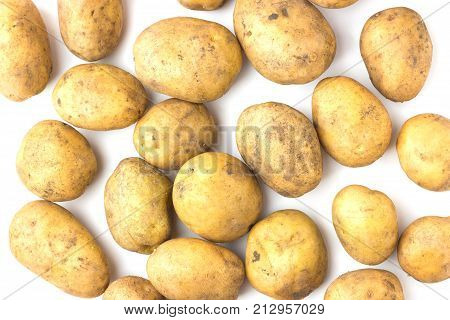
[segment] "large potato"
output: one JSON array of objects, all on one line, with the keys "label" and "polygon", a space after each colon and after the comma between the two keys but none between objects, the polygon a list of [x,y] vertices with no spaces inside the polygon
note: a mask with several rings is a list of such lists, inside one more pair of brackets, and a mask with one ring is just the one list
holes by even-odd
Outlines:
[{"label": "large potato", "polygon": [[132,276],[127,276],[118,279],[110,284],[106,290],[103,295],[103,300],[160,300],[165,299],[153,286],[149,280],[140,277]]},{"label": "large potato", "polygon": [[10,247],[13,254],[19,262],[31,271],[67,293],[81,297],[95,297],[101,295],[109,284],[109,271],[105,256],[93,237],[85,227],[79,223],[75,217],[67,210],[50,202],[41,200],[32,202],[26,205],[14,216],[10,228]]},{"label": "large potato", "polygon": [[144,114],[148,101],[146,91],[140,82],[132,75],[114,66],[103,64],[85,64],[71,68],[60,78],[53,92],[52,98],[55,109],[62,118],[76,127],[93,130],[112,130],[127,127],[134,123]]},{"label": "large potato", "polygon": [[450,217],[445,217],[427,216],[419,219],[410,224],[403,233],[400,239],[397,253],[399,262],[402,269],[417,280],[423,282],[432,283],[447,280],[450,276]]},{"label": "large potato", "polygon": [[404,296],[402,286],[398,278],[392,273],[384,270],[376,269],[362,269],[343,274],[331,283],[326,292],[324,298],[326,300],[404,300]]},{"label": "large potato", "polygon": [[326,8],[334,9],[343,8],[351,5],[357,2],[359,0],[311,0],[309,1],[319,6]]},{"label": "large potato", "polygon": [[450,190],[450,120],[442,116],[435,114],[421,114],[412,118],[405,122],[400,131],[397,141],[397,151],[401,166],[409,178],[418,185],[426,189],[433,191],[446,191]]},{"label": "large potato", "polygon": [[322,158],[319,141],[314,127],[307,117],[293,108],[283,104],[270,102],[249,107],[241,115],[238,121],[236,136],[238,148],[243,158],[250,168],[260,176],[267,185],[282,195],[290,197],[298,197],[314,189],[320,182],[322,175]]},{"label": "large potato", "polygon": [[177,0],[185,7],[194,10],[214,10],[222,6],[225,1],[226,0]]},{"label": "large potato", "polygon": [[137,124],[135,129],[133,138],[135,147],[141,156],[151,164],[159,168],[168,170],[173,169],[178,169],[187,161],[193,157],[208,150],[216,140],[217,130],[214,119],[205,106],[176,99],[169,99],[152,107]]},{"label": "large potato", "polygon": [[46,86],[49,80],[52,69],[52,65],[50,47],[46,27],[38,10],[31,0],[2,0],[0,3],[0,93],[9,99],[15,101],[23,101],[41,92]]},{"label": "large potato", "polygon": [[323,239],[318,228],[312,220],[302,212],[294,210],[284,210],[273,213],[268,217],[259,222],[253,227],[248,236],[245,263],[247,276],[252,286],[262,293],[277,299],[303,299],[322,284],[327,270],[327,250]]},{"label": "large potato", "polygon": [[60,30],[64,42],[71,52],[80,58],[87,61],[94,61],[99,60],[109,55],[117,46],[121,36],[123,24],[123,15],[122,0],[58,0],[58,10]]},{"label": "large potato", "polygon": [[399,7],[384,10],[373,15],[366,23],[362,31],[360,42],[361,53],[373,84],[385,97],[393,101],[401,102],[413,99],[421,90],[428,75],[431,64],[433,46],[425,24],[420,15],[409,8]]},{"label": "large potato", "polygon": [[17,156],[16,167],[20,178],[27,188],[36,195],[46,200],[59,202],[72,200],[81,196],[92,181],[97,171],[97,162],[96,157],[87,140],[80,133],[70,126],[62,122],[51,120],[46,120],[38,123],[29,130],[22,142]]},{"label": "large potato", "polygon": [[147,273],[152,284],[162,295],[169,299],[182,300],[225,300],[236,299],[240,288],[243,283],[245,277],[244,264],[237,255],[227,249],[200,239],[178,238],[166,242],[159,246],[149,258],[147,265]]},{"label": "large potato", "polygon": [[397,246],[398,234],[398,229],[397,216],[394,204],[384,193],[366,188],[367,187],[356,185],[352,185],[344,188],[337,194],[333,202],[332,211],[332,216],[334,227],[339,238],[347,253],[360,263],[371,265],[376,265],[386,260],[393,252]]},{"label": "large potato", "polygon": [[168,178],[143,160],[138,158],[128,158],[121,162],[108,180],[105,189],[104,199],[106,215],[109,228],[114,238],[119,245],[128,250],[146,254],[152,253],[156,246],[167,240],[170,236],[171,228],[171,220],[168,210],[168,205],[172,184]]},{"label": "large potato", "polygon": [[176,177],[173,190],[173,202],[177,215],[190,230],[213,242],[229,242],[237,239],[245,234],[256,221],[262,210],[262,194],[259,184],[248,168],[238,159],[228,154],[215,152],[208,152],[197,156],[185,163],[180,170]]},{"label": "large potato", "polygon": [[379,99],[358,82],[350,78],[340,77],[327,78],[319,82],[314,91],[312,99],[312,107],[313,119],[321,144],[331,157],[341,164],[350,167],[359,167],[371,164],[383,155],[390,144],[392,132],[392,126],[389,114]]},{"label": "large potato", "polygon": [[303,84],[312,81],[320,76],[330,65],[334,59],[336,48],[336,42],[334,32],[322,14],[308,0],[290,0],[284,1],[262,0],[236,0],[234,15],[234,26],[236,34],[248,58],[257,71],[270,80],[282,84]]},{"label": "large potato", "polygon": [[134,55],[137,75],[142,82],[153,90],[169,96],[196,103],[201,103],[218,99],[226,93],[241,70],[242,64],[242,55],[238,41],[228,29],[216,23],[193,18],[181,17],[162,20],[154,24],[141,33],[134,46]]}]

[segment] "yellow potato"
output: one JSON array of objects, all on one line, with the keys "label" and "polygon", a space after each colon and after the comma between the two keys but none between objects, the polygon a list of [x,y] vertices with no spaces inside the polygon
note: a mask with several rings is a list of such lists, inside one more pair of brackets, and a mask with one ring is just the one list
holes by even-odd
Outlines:
[{"label": "yellow potato", "polygon": [[196,10],[214,10],[222,6],[225,1],[226,0],[178,0],[183,6],[189,9]]},{"label": "yellow potato", "polygon": [[104,292],[109,282],[109,272],[106,258],[98,244],[86,228],[78,222],[76,218],[67,210],[50,202],[41,200],[32,202],[23,207],[13,218],[10,228],[10,247],[13,254],[19,262],[35,274],[69,294],[87,298],[99,296]]},{"label": "yellow potato", "polygon": [[9,99],[17,102],[25,100],[40,93],[46,86],[49,80],[52,69],[52,65],[50,47],[46,27],[38,10],[31,0],[2,0],[0,3],[0,93]]},{"label": "yellow potato", "polygon": [[169,299],[184,300],[227,300],[236,299],[245,277],[244,265],[238,256],[228,249],[200,239],[184,238],[178,238],[166,242],[159,246],[153,254],[149,257],[147,265],[147,273],[152,284],[162,295]]},{"label": "yellow potato", "polygon": [[309,1],[317,5],[325,8],[334,9],[343,8],[351,5],[357,2],[359,0],[311,0]]},{"label": "yellow potato", "polygon": [[312,99],[312,110],[314,123],[321,143],[324,148],[331,157],[344,166],[355,167],[367,166],[381,157],[385,152],[390,144],[392,132],[392,126],[389,114],[379,99],[358,82],[350,78],[341,76],[339,77],[327,78],[319,82],[314,91]]},{"label": "yellow potato", "polygon": [[319,230],[313,221],[305,214],[296,210],[283,210],[274,213],[256,224],[249,233],[247,243],[245,264],[247,277],[252,286],[259,291],[273,298],[287,300],[304,298],[321,285],[325,277],[327,269],[327,250]]},{"label": "yellow potato", "polygon": [[393,101],[401,102],[413,99],[423,87],[431,66],[433,46],[425,24],[420,15],[411,9],[403,7],[385,9],[373,15],[366,23],[362,31],[360,42],[361,53],[373,84],[385,97]]},{"label": "yellow potato", "polygon": [[93,130],[111,130],[125,128],[136,122],[145,112],[148,101],[146,91],[140,82],[132,75],[114,66],[103,64],[85,64],[71,68],[60,78],[53,92],[52,98],[55,109],[62,118],[76,127]]},{"label": "yellow potato", "polygon": [[140,277],[132,276],[127,276],[118,279],[110,284],[103,295],[103,300],[160,300],[165,299],[153,286],[149,280]]}]

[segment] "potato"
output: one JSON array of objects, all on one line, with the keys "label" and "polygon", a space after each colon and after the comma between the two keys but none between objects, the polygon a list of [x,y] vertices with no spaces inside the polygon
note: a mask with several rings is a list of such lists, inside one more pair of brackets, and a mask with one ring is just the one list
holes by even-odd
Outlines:
[{"label": "potato", "polygon": [[179,169],[184,163],[193,157],[206,151],[216,141],[217,131],[214,119],[205,106],[201,104],[196,104],[176,99],[170,99],[153,106],[137,124],[135,129],[133,138],[135,147],[141,156],[151,164],[159,168],[169,170]]},{"label": "potato", "polygon": [[298,197],[314,189],[320,182],[322,175],[322,157],[318,137],[313,125],[306,116],[294,109],[284,104],[270,102],[249,107],[241,115],[239,119],[236,134],[237,144],[242,157],[252,170],[258,174],[267,185],[283,196],[292,197]]},{"label": "potato", "polygon": [[40,93],[46,86],[49,80],[52,69],[50,46],[45,24],[38,10],[31,0],[2,0],[0,4],[0,93],[10,100],[20,102]]},{"label": "potato", "polygon": [[423,188],[433,191],[446,191],[450,190],[450,120],[442,116],[435,114],[420,114],[408,120],[401,128],[397,141],[397,151],[401,166],[409,178],[414,182]]},{"label": "potato", "polygon": [[308,0],[290,0],[282,1],[262,0],[258,1],[250,0],[236,0],[234,15],[234,24],[235,32],[248,58],[257,71],[269,80],[282,84],[302,84],[310,82],[319,77],[331,64],[334,58],[336,49],[336,39],[333,31],[324,17]]},{"label": "potato", "polygon": [[128,250],[145,254],[149,254],[161,243],[169,239],[171,230],[171,219],[168,210],[168,202],[172,185],[168,178],[143,160],[138,158],[128,158],[121,162],[108,180],[105,189],[104,199],[107,221],[113,237],[120,246]]},{"label": "potato", "polygon": [[418,281],[430,283],[438,282],[446,280],[450,277],[450,216],[445,217],[427,216],[416,220],[408,226],[401,236],[398,247],[398,258],[401,268]]},{"label": "potato", "polygon": [[110,284],[103,295],[103,300],[160,300],[165,299],[153,286],[149,280],[140,277],[134,276],[127,276],[118,279]]},{"label": "potato", "polygon": [[247,243],[245,264],[247,277],[252,286],[257,290],[273,298],[286,300],[297,299],[302,299],[309,295],[312,291],[320,286],[324,279],[327,269],[327,250],[319,230],[313,221],[305,214],[296,210],[282,210],[274,213],[256,224],[249,233]]},{"label": "potato", "polygon": [[355,167],[367,166],[381,157],[385,152],[390,144],[392,132],[392,126],[389,114],[379,99],[358,82],[350,78],[339,76],[340,77],[327,78],[319,82],[314,91],[312,99],[312,107],[313,119],[321,144],[330,156],[344,166]]},{"label": "potato", "polygon": [[29,130],[22,142],[16,160],[16,167],[20,178],[26,187],[36,195],[46,200],[55,202],[72,200],[81,196],[92,181],[97,171],[97,162],[96,157],[87,140],[77,131],[67,124],[53,120],[46,120],[38,123]]},{"label": "potato", "polygon": [[214,10],[222,6],[225,1],[226,0],[178,0],[183,6],[189,9],[196,10]]},{"label": "potato", "polygon": [[423,87],[431,66],[433,46],[425,24],[420,15],[416,12],[408,8],[400,7],[387,9],[372,16],[366,23],[362,31],[360,42],[361,54],[373,84],[385,97],[393,101],[400,102],[411,100],[418,94]]},{"label": "potato", "polygon": [[173,202],[176,213],[183,223],[193,232],[213,242],[231,242],[243,236],[256,221],[262,211],[262,194],[259,184],[248,168],[239,160],[228,154],[215,152],[208,152],[197,156],[185,163],[177,174],[174,184],[173,193]]},{"label": "potato", "polygon": [[352,185],[344,188],[337,194],[333,202],[332,211],[333,223],[337,234],[343,246],[349,255],[359,262],[364,264],[371,265],[379,264],[387,259],[393,252],[397,246],[398,232],[397,214],[393,202],[383,193],[375,190],[371,190],[363,186],[356,185]]},{"label": "potato", "polygon": [[50,202],[41,200],[28,203],[14,216],[10,226],[10,244],[11,252],[21,264],[40,277],[69,294],[86,298],[99,296],[104,292],[109,282],[109,273],[107,261],[101,249],[93,237],[85,227],[79,223],[75,217],[67,210]]},{"label": "potato", "polygon": [[309,1],[317,5],[325,8],[334,9],[343,8],[351,5],[357,2],[359,0],[311,0]]},{"label": "potato", "polygon": [[93,130],[111,130],[125,128],[136,122],[145,112],[148,101],[147,94],[141,83],[132,75],[114,66],[103,64],[84,64],[69,69],[59,80],[53,92],[52,98],[55,109],[62,118],[76,127]]},{"label": "potato", "polygon": [[160,245],[148,259],[147,272],[150,280],[154,287],[168,299],[185,300],[227,300],[236,299],[240,288],[245,278],[244,265],[238,256],[228,249],[203,240],[190,238],[179,238],[170,240]]},{"label": "potato", "polygon": [[331,283],[326,292],[324,298],[326,300],[404,300],[404,296],[402,286],[398,278],[392,273],[388,271],[377,269],[361,269],[343,274]]},{"label": "potato", "polygon": [[75,1],[69,0],[58,0],[58,12],[61,35],[67,47],[73,54],[86,61],[97,61],[111,54],[113,50],[117,47],[121,36],[123,25],[123,15],[122,0],[79,0]]},{"label": "potato", "polygon": [[238,41],[228,29],[216,23],[194,18],[180,17],[162,20],[152,25],[140,34],[134,46],[134,55],[137,77],[147,86],[153,90],[169,96],[196,103],[202,103],[220,98],[228,91],[241,69],[242,65],[242,54]]}]

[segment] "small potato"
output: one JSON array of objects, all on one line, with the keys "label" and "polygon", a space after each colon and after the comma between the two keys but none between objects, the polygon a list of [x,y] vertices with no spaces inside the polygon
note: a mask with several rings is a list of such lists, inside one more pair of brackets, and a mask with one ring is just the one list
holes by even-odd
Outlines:
[{"label": "small potato", "polygon": [[238,75],[242,66],[242,55],[240,46],[234,35],[226,28],[216,23],[195,18],[179,17],[162,20],[152,25],[140,34],[134,45],[134,54],[137,76],[144,84],[153,90],[172,97],[196,103],[202,103],[220,98],[227,92]]},{"label": "small potato", "polygon": [[176,176],[173,191],[173,203],[177,214],[180,219],[190,230],[206,239],[216,242],[231,242],[243,236],[256,221],[262,211],[262,192],[256,179],[244,163],[232,156],[224,153],[208,152],[195,157],[184,164]]},{"label": "small potato", "polygon": [[397,151],[401,166],[409,178],[414,182],[423,188],[433,191],[446,191],[450,190],[450,120],[442,116],[435,114],[421,114],[411,118],[405,122],[400,131],[397,141]]},{"label": "small potato", "polygon": [[376,269],[362,269],[343,274],[331,283],[326,292],[324,298],[326,300],[404,300],[404,296],[402,286],[398,278],[392,273],[384,270]]},{"label": "small potato", "polygon": [[310,2],[322,7],[332,9],[337,9],[346,7],[351,5],[357,2],[359,0],[310,0]]},{"label": "small potato", "polygon": [[360,42],[361,53],[373,85],[387,98],[393,101],[400,102],[411,100],[418,94],[423,87],[431,66],[433,46],[425,24],[420,15],[411,9],[403,7],[398,7],[384,10],[373,15],[366,23],[362,31]]},{"label": "small potato", "polygon": [[118,45],[121,36],[123,25],[123,15],[122,0],[58,0],[58,7],[59,23],[62,37],[67,47],[73,54],[86,61],[97,61],[109,55]]},{"label": "small potato", "polygon": [[54,107],[60,116],[66,121],[77,127],[92,130],[111,130],[125,128],[136,122],[145,112],[148,101],[146,91],[140,82],[132,75],[114,66],[103,64],[85,64],[71,68],[59,80],[53,92],[52,98]]},{"label": "small potato", "polygon": [[397,216],[394,204],[384,193],[366,188],[367,187],[356,185],[352,185],[344,188],[337,194],[333,202],[332,211],[333,223],[337,234],[342,244],[349,255],[359,262],[364,264],[371,265],[379,264],[387,259],[393,252],[397,246],[398,234],[398,229]]},{"label": "small potato", "polygon": [[256,224],[249,233],[246,251],[246,273],[250,283],[255,289],[271,297],[284,300],[303,299],[322,284],[327,270],[327,250],[319,230],[313,221],[305,214],[296,210],[283,210],[274,213]]},{"label": "small potato", "polygon": [[330,156],[342,165],[352,167],[360,167],[369,165],[381,157],[385,152],[390,144],[392,132],[392,126],[389,114],[379,99],[358,82],[350,78],[341,76],[339,77],[327,78],[319,82],[314,91],[312,99],[312,107],[313,119],[321,144]]},{"label": "small potato", "polygon": [[50,46],[45,24],[38,10],[31,0],[2,0],[0,3],[0,94],[11,100],[20,102],[40,93],[46,86],[49,80],[52,69]]},{"label": "small potato", "polygon": [[129,158],[122,161],[108,180],[105,188],[104,201],[107,220],[111,233],[118,244],[125,249],[145,254],[149,254],[161,243],[169,239],[171,230],[171,222],[168,210],[168,205],[172,184],[168,178],[143,160],[138,158]]},{"label": "small potato", "polygon": [[284,196],[296,198],[314,189],[320,182],[322,175],[322,158],[319,141],[314,127],[308,118],[296,110],[284,104],[271,102],[248,107],[239,118],[236,134],[237,144],[242,157],[252,170],[258,174],[266,184],[277,192]]},{"label": "small potato", "polygon": [[248,58],[256,70],[269,80],[282,84],[304,84],[312,81],[320,76],[331,64],[334,58],[336,50],[336,41],[334,33],[327,21],[316,7],[306,0],[288,0],[284,1],[262,0],[236,0],[234,15],[234,24],[235,32]]},{"label": "small potato", "polygon": [[151,164],[161,169],[170,170],[177,170],[187,161],[197,155],[207,151],[212,146],[216,139],[217,134],[217,130],[214,119],[205,106],[201,104],[196,104],[176,99],[170,99],[153,106],[137,124],[134,133],[133,137],[135,148],[144,159]]},{"label": "small potato", "polygon": [[32,202],[24,206],[14,217],[10,226],[10,244],[11,252],[21,264],[40,277],[69,294],[86,298],[97,297],[104,292],[109,282],[109,272],[106,258],[98,244],[86,228],[78,222],[76,218],[67,210],[50,202],[41,200]]},{"label": "small potato", "polygon": [[127,276],[119,279],[111,283],[108,287],[103,295],[103,300],[160,300],[165,299],[153,286],[149,280],[140,277],[132,276]]},{"label": "small potato", "polygon": [[445,217],[427,216],[416,220],[408,226],[401,236],[397,251],[399,263],[403,270],[417,280],[422,282],[431,283],[447,280],[450,276],[450,216]]},{"label": "small potato", "polygon": [[218,8],[224,4],[225,0],[178,0],[183,6],[189,9],[196,10],[205,10],[209,11],[210,10],[214,10]]},{"label": "small potato", "polygon": [[87,140],[77,131],[67,124],[53,120],[46,120],[38,123],[29,130],[22,142],[17,156],[16,167],[20,178],[26,187],[36,195],[46,200],[56,202],[73,200],[81,196],[92,181],[97,171],[97,162],[96,157]]},{"label": "small potato", "polygon": [[152,284],[162,295],[169,299],[182,300],[226,300],[237,299],[239,291],[245,277],[244,265],[240,258],[230,250],[203,240],[190,238],[178,238],[166,242],[159,246],[149,258],[147,265],[147,273]]}]

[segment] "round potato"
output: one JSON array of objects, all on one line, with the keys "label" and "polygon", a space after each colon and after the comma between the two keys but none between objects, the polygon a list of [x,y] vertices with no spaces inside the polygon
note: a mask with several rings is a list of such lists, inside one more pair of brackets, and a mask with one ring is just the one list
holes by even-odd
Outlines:
[{"label": "round potato", "polygon": [[111,130],[125,128],[136,122],[145,112],[148,101],[147,94],[141,83],[132,75],[114,66],[103,64],[85,64],[71,68],[60,78],[53,92],[52,98],[55,109],[62,118],[76,127],[93,130]]},{"label": "round potato", "polygon": [[442,116],[435,114],[422,114],[409,119],[401,128],[397,141],[397,151],[401,166],[409,178],[414,182],[423,188],[433,191],[446,191],[450,190],[450,120]]},{"label": "round potato", "polygon": [[97,61],[109,55],[118,45],[121,36],[123,25],[123,15],[122,0],[79,0],[75,1],[69,0],[58,0],[58,10],[60,30],[63,39],[67,47],[73,54],[86,61]]},{"label": "round potato", "polygon": [[344,166],[355,167],[367,166],[381,157],[385,152],[390,144],[392,132],[392,125],[388,112],[379,99],[358,82],[350,78],[341,76],[339,77],[327,78],[319,82],[314,91],[312,99],[312,107],[313,119],[321,144],[330,156]]},{"label": "round potato", "polygon": [[332,211],[332,217],[334,226],[337,234],[343,246],[349,255],[359,262],[364,264],[371,265],[379,264],[387,259],[394,251],[397,245],[398,237],[398,229],[397,216],[394,204],[384,193],[366,188],[367,187],[356,185],[352,185],[344,188],[337,194],[333,202]]},{"label": "round potato", "polygon": [[144,84],[153,90],[169,96],[196,103],[201,103],[218,99],[228,91],[241,69],[242,65],[242,54],[238,41],[228,29],[216,23],[194,18],[181,17],[162,20],[154,24],[141,33],[134,46],[134,54],[137,76]]},{"label": "round potato", "polygon": [[156,246],[167,240],[170,236],[171,228],[171,219],[168,210],[168,205],[172,184],[168,178],[143,160],[138,158],[127,158],[120,163],[106,184],[104,198],[105,208],[108,225],[113,237],[120,246],[128,250],[146,254],[152,253]]},{"label": "round potato", "polygon": [[402,286],[398,278],[392,273],[384,270],[376,269],[362,269],[343,274],[331,283],[326,292],[324,298],[326,300],[404,300],[404,296]]},{"label": "round potato", "polygon": [[67,124],[53,120],[46,120],[38,123],[29,130],[22,142],[17,156],[16,167],[20,178],[26,187],[36,195],[46,200],[55,202],[72,200],[81,196],[92,181],[97,171],[97,162],[96,157],[87,140],[77,131]]},{"label": "round potato", "polygon": [[160,300],[165,299],[153,286],[149,280],[140,277],[134,276],[127,276],[119,279],[111,283],[106,290],[103,295],[103,300]]},{"label": "round potato", "polygon": [[423,282],[432,283],[447,280],[450,276],[450,217],[444,217],[428,216],[416,220],[406,228],[400,239],[397,251],[399,263],[403,270],[417,280]]},{"label": "round potato", "polygon": [[366,23],[362,31],[360,42],[361,53],[373,85],[387,98],[393,101],[401,102],[413,99],[423,87],[431,66],[433,46],[425,24],[421,16],[416,12],[408,8],[401,7],[384,10],[373,15]]},{"label": "round potato", "polygon": [[208,152],[197,156],[185,163],[180,170],[176,177],[173,190],[173,202],[177,215],[190,230],[206,239],[216,242],[231,242],[243,236],[256,221],[262,211],[262,192],[256,179],[244,163],[232,156],[224,153]]},{"label": "round potato", "polygon": [[317,5],[325,8],[334,9],[343,8],[351,5],[357,2],[359,0],[311,0],[309,1]]},{"label": "round potato", "polygon": [[45,24],[38,10],[31,0],[1,0],[0,6],[0,93],[10,100],[20,102],[40,93],[46,86],[49,80],[52,69],[50,46]]},{"label": "round potato", "polygon": [[327,270],[327,250],[321,234],[314,222],[305,214],[296,210],[283,210],[274,213],[256,224],[249,233],[247,243],[245,264],[247,277],[252,286],[257,290],[271,297],[284,300],[303,299],[322,284]]},{"label": "round potato", "polygon": [[294,109],[284,104],[270,102],[249,107],[241,115],[239,119],[236,134],[237,144],[242,157],[252,170],[258,174],[266,184],[277,192],[284,196],[296,198],[314,189],[320,182],[322,175],[322,157],[318,137],[313,125],[306,116]]},{"label": "round potato", "polygon": [[234,15],[234,24],[235,32],[248,58],[257,71],[269,80],[282,84],[302,84],[310,82],[319,77],[331,64],[334,58],[336,49],[336,41],[334,33],[330,26],[319,10],[306,0],[292,0],[282,1],[262,0],[258,1],[250,0],[236,0]]},{"label": "round potato", "polygon": [[136,149],[143,158],[151,164],[159,168],[169,170],[179,169],[185,162],[197,155],[207,151],[213,144],[216,140],[217,130],[214,119],[205,106],[176,99],[170,99],[153,106],[137,124],[134,133],[134,144]]},{"label": "round potato", "polygon": [[37,275],[69,294],[87,298],[99,296],[104,292],[109,282],[109,271],[105,256],[93,237],[85,227],[79,223],[75,217],[67,210],[50,202],[41,200],[32,202],[26,205],[14,216],[10,228],[10,247],[12,253],[20,263]]},{"label": "round potato", "polygon": [[240,288],[243,283],[245,277],[244,264],[236,254],[225,248],[203,240],[190,238],[178,238],[166,242],[159,246],[149,258],[147,265],[147,272],[150,280],[154,287],[168,299],[181,300],[227,300],[236,299]]},{"label": "round potato", "polygon": [[178,0],[183,6],[189,9],[196,10],[204,10],[208,11],[210,10],[214,10],[218,8],[224,4],[225,0]]}]

